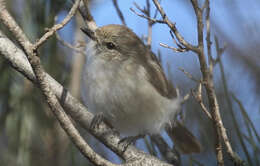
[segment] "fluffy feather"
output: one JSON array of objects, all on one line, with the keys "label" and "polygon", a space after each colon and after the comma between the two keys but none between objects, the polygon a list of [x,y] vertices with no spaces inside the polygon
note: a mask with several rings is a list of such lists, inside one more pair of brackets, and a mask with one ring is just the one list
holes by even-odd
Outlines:
[{"label": "fluffy feather", "polygon": [[116,129],[121,133],[127,136],[132,135],[145,134],[149,133],[152,134],[159,133],[166,123],[169,123],[171,119],[175,114],[179,108],[179,99],[176,98],[170,99],[161,95],[149,81],[149,75],[143,66],[134,62],[131,58],[119,62],[114,60],[109,61],[109,63],[101,56],[96,56],[96,47],[95,42],[91,42],[88,46],[87,53],[86,65],[84,73],[84,84],[86,87],[84,94],[89,109],[95,113],[103,112],[105,116]]}]

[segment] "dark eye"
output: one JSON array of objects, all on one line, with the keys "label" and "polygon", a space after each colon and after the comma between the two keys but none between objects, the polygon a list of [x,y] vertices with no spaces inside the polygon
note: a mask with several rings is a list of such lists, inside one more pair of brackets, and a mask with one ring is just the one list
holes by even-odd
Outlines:
[{"label": "dark eye", "polygon": [[107,48],[110,49],[114,49],[116,47],[115,44],[114,44],[111,42],[107,42],[106,45]]}]

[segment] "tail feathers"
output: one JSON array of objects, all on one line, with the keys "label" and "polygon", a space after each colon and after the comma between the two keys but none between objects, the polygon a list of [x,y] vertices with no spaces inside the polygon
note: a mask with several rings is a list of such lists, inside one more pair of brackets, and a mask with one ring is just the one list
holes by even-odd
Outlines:
[{"label": "tail feathers", "polygon": [[202,151],[201,145],[200,144],[194,135],[183,125],[179,122],[177,122],[173,125],[175,126],[169,126],[171,125],[166,126],[166,130],[169,136],[172,140],[179,151],[184,154],[199,153]]}]

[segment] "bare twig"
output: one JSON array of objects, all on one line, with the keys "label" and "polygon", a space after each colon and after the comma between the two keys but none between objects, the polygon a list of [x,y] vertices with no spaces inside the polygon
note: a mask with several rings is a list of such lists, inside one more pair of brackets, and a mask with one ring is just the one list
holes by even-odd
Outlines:
[{"label": "bare twig", "polygon": [[163,24],[166,23],[162,20],[158,20],[153,18],[151,18],[142,14],[137,13],[133,8],[130,8],[131,11],[135,13],[135,14],[148,20],[154,23],[159,23]]},{"label": "bare twig", "polygon": [[150,143],[147,136],[146,138],[145,136],[144,141],[144,142],[149,153],[154,156],[158,156],[156,155],[158,154],[156,150],[153,142],[151,141]]},{"label": "bare twig", "polygon": [[172,47],[163,43],[160,43],[161,46],[166,48],[171,49],[176,52],[184,52],[189,51],[185,48],[183,49]]},{"label": "bare twig", "polygon": [[167,24],[170,29],[172,30],[179,42],[189,50],[193,50],[195,52],[199,52],[199,49],[196,47],[187,42],[182,36],[179,32],[177,28],[176,27],[175,23],[172,23],[168,18],[166,14],[158,1],[159,0],[153,0],[153,2],[160,13],[165,24]]},{"label": "bare twig", "polygon": [[202,85],[203,84],[199,83],[198,89],[196,93],[195,90],[192,90],[191,92],[194,97],[201,107],[203,111],[207,116],[208,118],[212,120],[212,117],[208,110],[204,104],[202,100]]},{"label": "bare twig", "polygon": [[224,50],[219,47],[219,43],[217,37],[215,36],[216,49],[218,61],[220,63],[218,63],[220,68],[220,72],[222,81],[223,84],[225,97],[227,101],[228,110],[231,116],[234,128],[235,128],[236,133],[238,137],[238,139],[241,144],[243,150],[246,156],[247,160],[249,164],[249,165],[253,165],[252,161],[251,160],[250,156],[245,143],[243,139],[241,131],[239,127],[239,125],[235,116],[235,115],[232,104],[230,97],[228,88],[227,83],[227,81],[225,76],[224,67],[221,58],[221,54],[222,54]]},{"label": "bare twig", "polygon": [[254,165],[260,165],[259,157],[258,156],[260,155],[260,151],[257,144],[254,140],[253,137],[249,136],[249,137],[246,135],[242,133],[243,139],[244,137],[246,141],[251,145],[254,152],[253,151],[254,155],[254,160],[256,164]]},{"label": "bare twig", "polygon": [[147,15],[147,12],[144,6],[144,9],[143,9],[135,2],[133,3],[136,8],[140,11],[146,15]]},{"label": "bare twig", "polygon": [[220,60],[223,54],[227,47],[227,46],[224,42],[224,46],[222,49],[219,45],[219,44],[217,36],[214,36],[215,43],[216,47],[217,55],[216,59],[213,59],[213,65],[215,66]]},{"label": "bare twig", "polygon": [[188,78],[197,83],[200,83],[202,81],[198,80],[188,72],[184,70],[184,69],[179,67],[178,69],[184,73]]},{"label": "bare twig", "polygon": [[210,11],[209,0],[205,0],[205,2],[201,10],[203,11],[205,7],[206,9],[206,33],[207,31],[206,35],[207,49],[208,58],[209,66],[209,71],[212,73],[213,72],[214,62],[213,58],[211,52],[212,54],[211,47],[212,43],[211,41],[210,20]]},{"label": "bare twig", "polygon": [[182,99],[181,104],[184,104],[190,97],[190,93],[188,93],[183,97],[183,101]]},{"label": "bare twig", "polygon": [[216,151],[218,163],[218,165],[224,166],[222,147],[221,143],[221,139],[222,139],[226,148],[228,153],[233,161],[236,165],[243,165],[244,163],[240,158],[233,150],[232,148],[224,126],[222,120],[217,99],[213,81],[213,73],[209,70],[207,65],[204,51],[203,34],[203,19],[202,15],[203,13],[202,9],[199,8],[198,1],[196,0],[191,0],[192,5],[197,19],[198,41],[198,49],[199,47],[198,56],[199,60],[204,84],[207,94],[209,103],[209,107],[212,113],[212,117],[215,130],[217,135],[216,136],[217,142],[216,147]]},{"label": "bare twig", "polygon": [[112,0],[113,4],[120,19],[124,26],[125,25],[126,27],[126,24],[123,14],[120,9],[118,5],[118,4],[117,0]]},{"label": "bare twig", "polygon": [[161,135],[152,135],[151,138],[152,142],[154,142],[158,148],[163,157],[168,161],[166,162],[168,162],[175,165],[180,165],[180,154],[176,151],[175,151],[168,146],[168,145],[162,137]]},{"label": "bare twig", "polygon": [[260,142],[260,137],[257,131],[256,132],[256,127],[254,125],[252,121],[248,115],[246,110],[243,105],[241,101],[232,93],[231,95],[234,100],[239,106],[243,116],[245,119],[250,125],[255,135],[255,138],[256,136],[258,142]]},{"label": "bare twig", "polygon": [[184,52],[185,51],[189,51],[187,49],[177,42],[174,36],[174,34],[170,29],[170,34],[174,43],[178,46],[178,48]]},{"label": "bare twig", "polygon": [[208,97],[209,103],[209,107],[212,113],[212,117],[215,133],[216,131],[216,143],[215,148],[216,150],[217,162],[219,166],[224,166],[223,154],[222,143],[221,141],[223,134],[226,139],[222,139],[225,141],[229,142],[229,140],[227,137],[226,131],[223,125],[219,110],[219,107],[215,91],[212,76],[213,73],[210,73],[206,62],[206,58],[204,53],[203,32],[203,24],[202,11],[199,7],[198,2],[197,0],[191,0],[192,6],[194,10],[196,16],[197,24],[198,47],[199,49],[198,53],[198,57],[200,64],[204,84]]},{"label": "bare twig", "polygon": [[89,0],[82,0],[83,2],[83,4],[80,4],[79,10],[81,15],[83,18],[87,26],[90,30],[94,32],[98,27],[97,28],[96,22],[95,22],[93,17],[90,12],[89,7]]},{"label": "bare twig", "polygon": [[[152,27],[154,24],[154,23],[148,20],[148,30],[147,41],[147,45],[150,49],[151,48],[152,38]],[[148,17],[150,17],[150,12],[151,14],[150,7],[150,0],[146,0],[146,12]]]},{"label": "bare twig", "polygon": [[171,49],[176,52],[184,52],[188,51],[188,49],[184,47],[176,41],[174,35],[172,31],[170,29],[170,34],[172,38],[174,43],[176,44],[178,48],[175,48],[162,43],[160,43],[161,46],[167,48]]},{"label": "bare twig", "polygon": [[72,7],[68,14],[61,23],[55,25],[51,28],[47,30],[49,31],[45,33],[33,46],[34,48],[32,49],[37,50],[39,46],[45,42],[49,38],[57,31],[65,26],[71,19],[75,14],[79,6],[81,0],[76,0],[76,1]]},{"label": "bare twig", "polygon": [[67,42],[62,39],[61,38],[57,32],[56,31],[55,35],[57,39],[62,45],[71,49],[76,52],[80,53],[80,55],[84,55],[86,53],[84,52],[80,49],[75,46],[74,46]]}]

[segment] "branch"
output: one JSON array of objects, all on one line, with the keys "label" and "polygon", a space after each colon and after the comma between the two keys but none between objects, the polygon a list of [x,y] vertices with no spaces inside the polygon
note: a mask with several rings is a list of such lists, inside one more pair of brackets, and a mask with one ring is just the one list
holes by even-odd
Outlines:
[{"label": "branch", "polygon": [[81,15],[84,21],[89,29],[90,30],[93,32],[98,28],[95,21],[94,20],[94,19],[90,12],[89,7],[89,0],[81,0],[84,2],[80,4],[79,9]]},{"label": "branch", "polygon": [[55,35],[57,39],[62,45],[71,49],[76,52],[82,54],[80,55],[85,55],[85,52],[75,46],[74,46],[69,43],[68,43],[61,38],[57,32],[55,32]]},{"label": "branch", "polygon": [[57,31],[65,26],[71,19],[75,14],[79,6],[81,0],[76,0],[76,1],[72,7],[68,14],[61,23],[54,25],[52,28],[48,29],[48,31],[35,43],[33,47],[35,47],[32,49],[36,50],[38,49],[40,45],[41,45]]},{"label": "branch", "polygon": [[188,72],[183,69],[184,68],[179,68],[179,70],[183,72],[189,79],[197,83],[200,83],[201,81],[196,79],[195,77]]},{"label": "branch", "polygon": [[205,2],[201,10],[203,11],[205,7],[206,9],[206,33],[207,31],[206,35],[207,49],[207,50],[209,65],[209,71],[212,73],[213,72],[214,62],[212,55],[211,46],[212,44],[211,39],[210,18],[210,11],[209,0],[205,0]]},{"label": "branch", "polygon": [[255,126],[254,125],[252,121],[248,115],[247,112],[242,103],[234,94],[231,94],[231,95],[234,100],[239,106],[243,116],[245,117],[245,119],[250,125],[255,135],[255,138],[256,136],[258,142],[260,142],[260,137],[257,131]]},{"label": "branch", "polygon": [[[32,46],[30,42],[22,32],[20,28],[9,14],[4,5],[5,5],[3,0],[0,0],[0,4],[3,8],[0,14],[0,20],[4,20],[3,15],[9,16],[5,22],[10,22],[9,24],[5,24],[11,31],[16,36],[21,40],[23,39],[24,41],[20,43],[26,53],[28,60],[31,65],[36,78],[36,82],[39,87],[44,95],[49,106],[55,116],[59,122],[61,126],[70,138],[75,145],[85,157],[86,157],[93,163],[99,166],[112,166],[114,165],[97,154],[90,147],[81,136],[78,131],[74,126],[67,114],[64,111],[58,100],[53,92],[50,87],[50,85],[41,64],[40,60]],[[0,33],[2,39],[4,35]],[[22,33],[16,33],[20,31]],[[1,52],[3,55],[2,51]]]},{"label": "branch", "polygon": [[200,82],[198,88],[197,93],[193,90],[192,89],[192,94],[196,100],[200,105],[203,111],[207,116],[208,118],[212,120],[212,116],[211,115],[204,104],[202,100],[202,86]]},{"label": "branch", "polygon": [[[203,33],[203,25],[202,10],[199,8],[197,0],[191,0],[192,6],[194,10],[196,17],[197,22],[198,48],[199,48],[198,57],[200,64],[201,71],[205,88],[206,90],[209,102],[209,107],[211,111],[212,115],[213,122],[214,128],[216,135],[216,144],[215,146],[216,150],[217,162],[219,166],[224,166],[223,153],[222,144],[221,139],[223,134],[226,134],[226,132],[220,115],[218,102],[217,99],[214,87],[212,76],[213,73],[209,71],[207,65],[205,56],[204,52]],[[224,128],[224,132],[222,132],[221,128]]]},{"label": "branch", "polygon": [[117,0],[112,0],[113,4],[120,19],[124,26],[125,25],[126,27],[126,23],[123,15],[118,5],[118,4]]},{"label": "branch", "polygon": [[225,76],[224,67],[221,58],[221,53],[222,55],[224,49],[221,49],[219,45],[219,43],[217,37],[215,37],[216,49],[217,54],[217,58],[219,63],[220,72],[223,86],[224,92],[225,97],[227,102],[228,110],[231,116],[233,125],[237,135],[239,141],[246,156],[247,160],[249,164],[249,165],[253,165],[246,145],[243,139],[243,137],[236,118],[235,115],[233,108],[231,99],[230,98],[229,89],[228,91],[227,81]]},{"label": "branch", "polygon": [[[61,104],[72,117],[76,122],[80,123],[80,125],[86,129],[93,135],[101,141],[108,147],[128,162],[128,161],[132,161],[123,165],[127,165],[156,165],[160,166],[163,165],[167,166],[169,165],[161,161],[156,158],[146,154],[132,146],[129,146],[125,152],[123,147],[118,144],[120,139],[114,131],[109,128],[106,124],[102,123],[94,130],[90,130],[90,124],[93,116],[82,104],[72,97],[70,93],[64,89],[61,85],[50,76],[47,73],[39,71],[40,74],[44,81],[44,82],[48,82],[47,87],[48,96],[52,98],[54,93],[59,100]],[[4,56],[11,64],[13,68],[14,68],[21,73],[30,80],[37,86],[39,85],[32,69],[25,55],[22,50],[17,47],[7,38],[0,31],[0,54]],[[4,4],[3,0],[0,0],[0,8],[5,10],[0,10],[0,19],[9,29],[14,35],[19,42],[23,47],[26,52],[35,56],[35,52],[31,51],[33,50],[32,44],[28,40],[22,31],[15,22],[3,6]],[[56,109],[61,109],[60,106],[57,106],[57,100],[55,104],[50,105]],[[90,152],[84,155],[89,155],[94,154]],[[60,112],[61,115],[67,115],[63,113],[65,112]],[[69,126],[66,130],[72,130]],[[104,163],[105,165],[105,161],[101,159]],[[93,159],[90,155],[89,158]],[[37,63],[36,65],[33,67],[37,67]],[[42,84],[42,88],[45,88]],[[84,152],[85,150],[80,149]],[[72,138],[76,136],[74,135]],[[33,60],[34,58],[30,59]],[[97,157],[97,155],[94,156]]]},{"label": "branch", "polygon": [[195,52],[199,52],[199,49],[196,47],[187,42],[182,36],[179,32],[177,28],[176,27],[175,23],[172,23],[168,18],[166,14],[158,1],[159,0],[153,0],[153,2],[160,13],[165,24],[169,26],[168,27],[172,30],[179,42],[189,50],[191,50]]},{"label": "branch", "polygon": [[[204,51],[203,34],[203,20],[202,13],[203,15],[203,10],[199,8],[198,1],[196,0],[191,0],[192,5],[197,19],[198,41],[198,46],[199,50],[197,54],[198,54],[198,57],[200,64],[203,81],[207,94],[209,103],[209,107],[211,111],[212,115],[214,128],[216,132],[217,136],[217,141],[216,148],[218,164],[219,165],[223,166],[224,165],[222,148],[221,142],[221,138],[222,139],[226,148],[228,153],[235,165],[244,165],[244,163],[236,153],[234,152],[232,148],[224,126],[222,120],[220,113],[218,102],[214,86],[213,78],[213,74],[212,70],[208,69],[208,68]],[[207,7],[209,8],[209,1]]]},{"label": "branch", "polygon": [[157,12],[159,10],[156,10],[156,11],[153,18],[151,18],[150,1],[151,0],[146,0],[146,5],[142,10],[141,8],[138,4],[134,2],[135,7],[141,12],[144,14],[139,14],[132,8],[130,8],[131,11],[135,13],[135,14],[139,16],[147,19],[148,23],[148,34],[146,39],[147,43],[147,47],[150,48],[151,48],[152,36],[152,26],[156,23],[164,23],[164,21],[156,20]]},{"label": "branch", "polygon": [[131,11],[137,15],[148,20],[149,21],[153,23],[159,23],[164,24],[166,23],[162,20],[157,20],[157,19],[146,16],[147,15],[137,13],[133,8],[130,8]]},{"label": "branch", "polygon": [[171,49],[176,52],[185,52],[188,50],[186,48],[182,49],[173,47],[163,43],[159,43],[160,45],[161,46],[166,48]]},{"label": "branch", "polygon": [[175,151],[168,146],[168,145],[162,137],[161,135],[152,135],[151,138],[151,140],[155,143],[163,157],[168,161],[166,162],[176,165],[180,165],[180,154],[176,151]]}]

